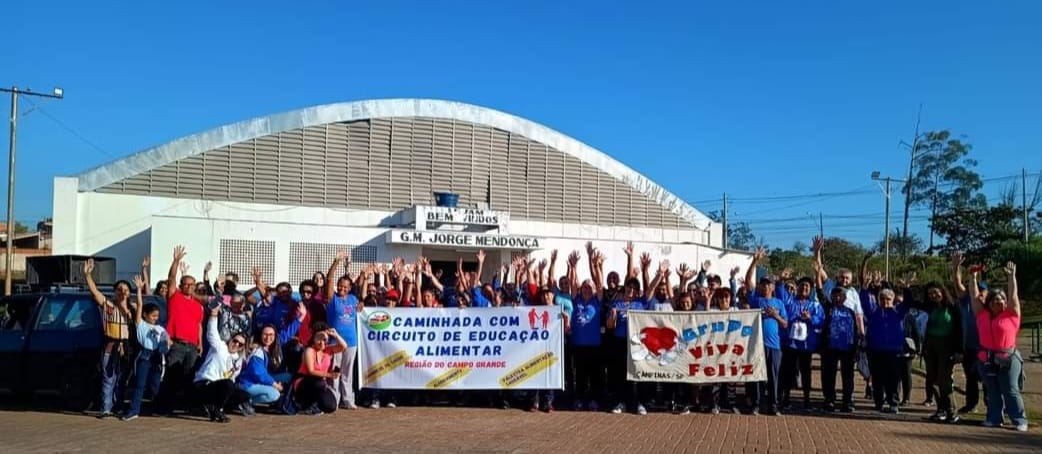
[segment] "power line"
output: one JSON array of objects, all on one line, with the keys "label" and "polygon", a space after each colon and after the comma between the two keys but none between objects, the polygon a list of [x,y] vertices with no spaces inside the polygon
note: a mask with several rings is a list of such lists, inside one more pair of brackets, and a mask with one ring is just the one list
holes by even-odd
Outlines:
[{"label": "power line", "polygon": [[40,105],[27,98],[23,99],[33,105],[33,108],[65,130],[95,150],[110,158],[115,159],[118,157],[108,152],[76,131],[72,128],[51,114]]}]

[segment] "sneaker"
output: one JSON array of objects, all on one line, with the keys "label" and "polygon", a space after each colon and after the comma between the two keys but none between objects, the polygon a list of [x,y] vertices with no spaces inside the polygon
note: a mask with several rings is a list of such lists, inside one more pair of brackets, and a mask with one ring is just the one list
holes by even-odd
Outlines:
[{"label": "sneaker", "polygon": [[843,413],[853,413],[855,410],[855,406],[852,404],[846,404],[848,405],[843,405],[840,410]]},{"label": "sneaker", "polygon": [[686,405],[682,407],[681,408],[678,414],[681,415],[687,415],[691,414],[691,407]]},{"label": "sneaker", "polygon": [[773,407],[771,413],[774,416],[782,416],[782,413],[780,409],[776,407]]},{"label": "sneaker", "polygon": [[354,410],[359,409],[357,405],[353,403],[342,403],[337,407],[344,410]]},{"label": "sneaker", "polygon": [[230,420],[221,409],[219,409],[215,412],[213,421],[215,422],[222,423],[226,423],[230,422]]},{"label": "sneaker", "polygon": [[500,408],[504,410],[508,410],[512,408],[511,404],[507,400],[503,400],[501,403]]},{"label": "sneaker", "polygon": [[638,405],[636,413],[639,415],[647,415],[647,411],[645,407],[641,404],[639,405]]},{"label": "sneaker", "polygon": [[986,420],[982,422],[982,426],[990,428],[1001,427],[1002,425],[1001,423],[997,423]]},{"label": "sneaker", "polygon": [[873,397],[873,388],[871,385],[867,385],[869,386],[866,386],[865,395],[865,399],[872,399]]},{"label": "sneaker", "polygon": [[545,408],[544,411],[545,413],[550,414],[554,412],[555,410],[554,406],[552,404],[548,404]]},{"label": "sneaker", "polygon": [[958,410],[959,415],[960,414],[972,414],[977,412],[976,406],[964,406]]},{"label": "sneaker", "polygon": [[900,411],[898,406],[896,405],[891,405],[889,409],[889,413],[896,415],[899,414]]},{"label": "sneaker", "polygon": [[599,410],[599,406],[596,401],[590,401],[587,407],[591,412],[598,412]]},{"label": "sneaker", "polygon": [[1015,429],[1020,432],[1024,432],[1028,431],[1028,425],[1027,423],[1024,423],[1017,425]]},{"label": "sneaker", "polygon": [[952,412],[947,414],[947,421],[948,423],[953,424],[958,423],[961,419],[960,415],[957,413]]},{"label": "sneaker", "polygon": [[828,402],[823,405],[823,411],[830,413],[832,413],[836,411],[835,405],[830,402]]},{"label": "sneaker", "polygon": [[735,415],[740,415],[740,409],[736,406],[732,406],[730,409],[731,413]]},{"label": "sneaker", "polygon": [[102,419],[106,419],[113,416],[114,415],[110,412],[103,412],[98,415],[97,416],[96,418],[100,420]]},{"label": "sneaker", "polygon": [[256,414],[254,409],[249,402],[244,402],[239,405],[238,408],[239,411],[242,416],[247,417],[253,416]]},{"label": "sneaker", "polygon": [[380,402],[376,400],[375,400],[370,404],[369,408],[374,409],[379,409],[380,407]]},{"label": "sneaker", "polygon": [[611,413],[616,414],[621,414],[624,410],[624,405],[622,404],[618,404],[617,406],[612,409]]},{"label": "sneaker", "polygon": [[755,407],[754,407],[751,412],[752,415],[754,416],[758,416],[760,413],[759,408]]},{"label": "sneaker", "polygon": [[138,418],[138,414],[128,414],[119,419],[122,421],[130,421]]},{"label": "sneaker", "polygon": [[904,399],[898,404],[900,408],[901,407],[906,407],[910,405],[910,403],[908,399]]},{"label": "sneaker", "polygon": [[717,415],[720,413],[720,407],[718,406],[714,406],[711,411],[712,414]]},{"label": "sneaker", "polygon": [[933,414],[929,418],[930,421],[939,422],[946,422],[948,418],[948,416],[943,412],[938,411]]},{"label": "sneaker", "polygon": [[394,402],[390,402],[386,404],[386,408],[388,408],[392,409],[396,408],[396,404]]},{"label": "sneaker", "polygon": [[932,399],[928,399],[921,403],[922,406],[928,407],[932,407],[935,405],[933,400]]},{"label": "sneaker", "polygon": [[582,411],[585,409],[581,400],[576,400],[573,405],[572,411]]},{"label": "sneaker", "polygon": [[538,412],[539,409],[537,404],[533,404],[529,407],[528,411],[531,412]]}]

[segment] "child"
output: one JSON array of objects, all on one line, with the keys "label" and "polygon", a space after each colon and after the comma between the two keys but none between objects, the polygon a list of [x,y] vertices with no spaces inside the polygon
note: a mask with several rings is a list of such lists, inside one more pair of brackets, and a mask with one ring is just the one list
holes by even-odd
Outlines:
[{"label": "child", "polygon": [[137,288],[137,303],[135,309],[135,325],[136,336],[141,349],[135,360],[136,374],[136,384],[129,412],[121,420],[126,421],[136,419],[140,413],[141,402],[147,385],[153,396],[157,395],[163,371],[165,354],[172,343],[164,328],[157,324],[160,316],[160,309],[155,303],[144,304],[142,294],[145,283],[141,276],[135,276],[135,284]]}]

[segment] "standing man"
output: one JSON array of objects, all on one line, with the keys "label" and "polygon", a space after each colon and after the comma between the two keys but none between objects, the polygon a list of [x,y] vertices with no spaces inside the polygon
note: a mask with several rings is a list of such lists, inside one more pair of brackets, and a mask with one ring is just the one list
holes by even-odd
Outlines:
[{"label": "standing man", "polygon": [[[774,297],[774,282],[768,278],[761,279],[757,285],[753,286],[754,274],[757,263],[766,257],[766,250],[761,247],[756,250],[745,278],[745,288],[750,297],[750,308],[762,310],[762,334],[764,346],[767,372],[766,394],[768,401],[764,408],[775,416],[781,416],[779,405],[779,375],[782,357],[781,345],[782,341],[782,334],[788,327],[788,315],[784,304],[778,299]],[[762,397],[759,388],[763,383],[757,383],[747,387],[747,395],[751,391],[755,393],[751,401],[754,415],[758,413],[758,403]]]},{"label": "standing man", "polygon": [[166,357],[166,370],[157,401],[157,406],[161,413],[172,413],[172,405],[178,394],[184,392],[192,383],[195,365],[202,351],[202,335],[203,307],[205,296],[196,294],[196,279],[186,273],[177,281],[178,271],[186,254],[184,246],[175,246],[167,282],[179,282],[178,286],[168,286],[165,296],[168,302],[168,318],[166,330],[172,342]]},{"label": "standing man", "polygon": [[[973,311],[973,301],[963,282],[961,268],[964,259],[961,252],[956,252],[952,257],[952,263],[954,283],[957,292],[958,308],[961,314],[963,358],[962,356],[962,365],[966,380],[964,389],[966,402],[964,406],[958,410],[959,414],[974,413],[980,398],[980,386],[981,379],[976,362],[976,353],[980,351],[979,333]],[[987,287],[983,281],[978,284],[978,291],[986,291]]]}]

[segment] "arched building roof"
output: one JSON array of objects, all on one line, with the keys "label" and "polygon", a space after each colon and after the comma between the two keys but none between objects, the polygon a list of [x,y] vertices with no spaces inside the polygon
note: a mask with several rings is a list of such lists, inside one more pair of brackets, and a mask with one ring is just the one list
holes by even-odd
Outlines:
[{"label": "arched building roof", "polygon": [[[354,179],[360,168],[366,180],[430,177],[432,183],[398,196],[393,188],[384,188],[391,203],[386,207],[371,202],[360,203],[371,208],[391,208],[429,198],[424,189],[462,191],[462,199],[475,201],[487,192],[486,201],[509,206],[514,213],[517,203],[503,201],[517,193],[505,180],[536,187],[526,189],[521,217],[556,220],[549,207],[560,197],[562,220],[605,224],[640,225],[646,217],[656,220],[645,225],[707,229],[711,222],[705,215],[648,178],[606,154],[579,141],[538,123],[496,110],[465,103],[425,99],[380,99],[322,105],[247,120],[186,136],[78,174],[79,190],[187,197],[215,197],[219,199],[283,203],[324,199],[319,205],[356,207],[347,194],[364,190],[346,183],[340,193],[323,183],[322,194],[308,188],[308,180]],[[236,161],[249,153],[254,166],[247,181],[263,185],[268,178],[278,179],[281,172],[263,173],[269,167],[304,173],[285,178],[304,178],[305,184],[279,191],[273,196],[236,194]],[[591,196],[569,189],[574,182],[577,188],[593,190],[592,198],[603,198],[595,211],[629,210],[639,213],[621,221],[577,213],[572,220],[567,197],[575,193],[574,205],[589,205]],[[308,175],[312,160],[340,169],[342,156],[344,174],[326,171],[320,175]],[[227,165],[230,182],[212,182],[225,177],[207,174],[207,166]],[[453,155],[447,176],[437,170],[439,163],[448,159],[446,153]],[[548,198],[539,205],[528,207],[533,198]],[[363,142],[367,150],[351,152]],[[396,169],[381,173],[383,165]],[[469,159],[471,168],[460,171]],[[537,191],[545,183],[546,195]],[[403,174],[399,169],[414,171]]]}]

